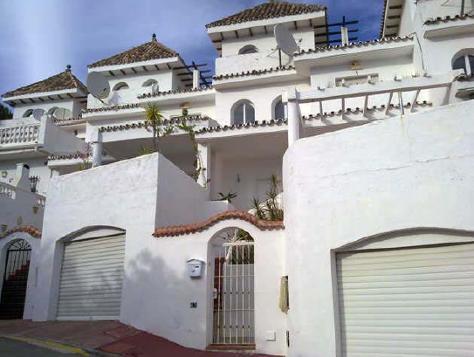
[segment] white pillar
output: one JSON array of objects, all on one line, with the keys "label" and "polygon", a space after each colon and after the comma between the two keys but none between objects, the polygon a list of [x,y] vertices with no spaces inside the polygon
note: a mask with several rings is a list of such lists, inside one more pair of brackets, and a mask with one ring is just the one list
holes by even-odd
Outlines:
[{"label": "white pillar", "polygon": [[98,140],[98,141],[91,143],[92,149],[92,166],[95,167],[100,166],[102,163],[102,154],[103,148],[102,141]]},{"label": "white pillar", "polygon": [[200,76],[200,71],[198,69],[194,69],[193,72],[193,89],[195,89],[199,88]]},{"label": "white pillar", "polygon": [[210,144],[198,143],[198,149],[200,164],[202,165],[197,182],[203,187],[207,188],[210,181],[211,171],[211,149]]},{"label": "white pillar", "polygon": [[302,133],[302,128],[299,113],[298,94],[294,88],[283,95],[283,102],[287,102],[287,113],[288,135],[288,146],[290,146],[297,140],[301,137]]},{"label": "white pillar", "polygon": [[97,127],[88,125],[86,128],[86,142],[91,146],[92,152],[92,167],[100,166],[102,163],[102,153],[103,149],[102,140],[102,135],[99,131]]},{"label": "white pillar", "polygon": [[349,43],[349,35],[348,28],[343,26],[341,28],[341,44],[344,45],[348,45]]}]

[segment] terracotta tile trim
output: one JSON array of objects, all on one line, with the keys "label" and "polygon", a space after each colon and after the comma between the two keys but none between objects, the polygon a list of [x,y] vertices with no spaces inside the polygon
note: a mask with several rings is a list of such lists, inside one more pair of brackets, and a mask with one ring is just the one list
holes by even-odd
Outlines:
[{"label": "terracotta tile trim", "polygon": [[218,132],[231,130],[246,129],[258,127],[275,126],[279,126],[286,125],[288,121],[281,119],[272,119],[270,120],[256,121],[253,123],[238,124],[219,126],[212,126],[205,128],[200,129],[196,131],[196,135],[214,132]]},{"label": "terracotta tile trim", "polygon": [[371,46],[385,43],[400,42],[405,42],[413,39],[413,36],[409,35],[409,36],[400,37],[398,36],[390,37],[386,37],[379,39],[369,41],[361,42],[352,42],[346,45],[337,45],[325,47],[320,47],[313,49],[303,50],[297,53],[293,56],[296,57],[307,54],[314,53],[328,52],[333,50],[337,50],[349,48],[356,48]]},{"label": "terracotta tile trim", "polygon": [[442,22],[446,23],[447,22],[470,19],[468,18],[474,19],[474,15],[468,14],[462,15],[458,15],[452,16],[438,17],[425,21],[424,25],[430,25],[437,24]]},{"label": "terracotta tile trim", "polygon": [[287,71],[296,69],[295,68],[295,66],[291,65],[286,65],[288,66],[277,67],[273,67],[265,69],[257,70],[257,69],[249,71],[244,71],[237,73],[221,74],[213,76],[213,79],[216,81],[234,78],[241,77],[256,75],[261,75],[269,73]]},{"label": "terracotta tile trim", "polygon": [[155,93],[150,93],[138,95],[138,99],[150,98],[155,97],[169,96],[170,95],[181,94],[206,91],[213,89],[213,85],[208,85],[206,86],[201,86],[197,88],[190,88],[178,89],[166,91],[162,91]]},{"label": "terracotta tile trim", "polygon": [[29,225],[26,225],[22,226],[18,226],[8,230],[2,234],[0,235],[0,239],[6,237],[11,234],[18,232],[23,232],[27,233],[36,238],[41,238],[41,236],[42,232],[37,228],[33,226]]},{"label": "terracotta tile trim", "polygon": [[[307,116],[302,116],[303,120],[310,120],[337,116],[342,114],[342,110],[337,111],[325,112],[321,115],[320,113],[315,114],[311,114]],[[357,107],[353,108],[346,108],[344,114],[359,114],[364,112],[363,108]],[[367,112],[381,111],[386,109],[386,104],[381,104],[383,105],[377,106],[367,107]],[[432,102],[424,101],[417,101],[415,106],[422,107],[430,107],[433,105]],[[388,106],[392,109],[399,109],[401,105],[392,103]],[[412,104],[409,102],[404,103],[404,108],[411,108]]]},{"label": "terracotta tile trim", "polygon": [[[99,128],[99,132],[111,132],[127,130],[136,129],[146,128],[145,122],[141,121],[143,122],[138,122],[129,124],[125,124],[108,126],[103,126]],[[163,125],[174,124],[179,124],[184,118],[188,122],[208,121],[212,119],[208,116],[192,115],[191,116],[185,117],[179,116],[181,117],[175,117],[168,119],[163,119]]]},{"label": "terracotta tile trim", "polygon": [[231,210],[229,211],[221,212],[201,222],[190,224],[162,227],[156,228],[153,234],[153,236],[157,238],[166,237],[173,237],[201,232],[222,221],[229,220],[242,220],[254,225],[261,230],[280,230],[284,229],[283,221],[266,221],[258,219],[257,217],[247,212],[236,210]]},{"label": "terracotta tile trim", "polygon": [[92,108],[88,109],[85,110],[86,113],[92,113],[110,111],[117,111],[121,110],[128,109],[140,108],[142,106],[138,103],[130,103],[132,104],[117,105],[109,107]]}]

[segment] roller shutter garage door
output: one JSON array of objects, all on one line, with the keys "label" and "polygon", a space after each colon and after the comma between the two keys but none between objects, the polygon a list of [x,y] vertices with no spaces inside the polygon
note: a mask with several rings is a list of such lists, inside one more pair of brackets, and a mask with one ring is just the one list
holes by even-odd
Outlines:
[{"label": "roller shutter garage door", "polygon": [[338,289],[341,330],[342,354],[347,357],[364,356],[405,356],[474,356],[474,244],[449,245],[413,248],[343,253],[337,254]]},{"label": "roller shutter garage door", "polygon": [[61,271],[57,317],[58,320],[79,320],[92,319],[99,320],[118,319],[120,315],[121,296],[123,275],[125,236],[123,235],[105,237],[74,241],[65,244],[63,260]]}]

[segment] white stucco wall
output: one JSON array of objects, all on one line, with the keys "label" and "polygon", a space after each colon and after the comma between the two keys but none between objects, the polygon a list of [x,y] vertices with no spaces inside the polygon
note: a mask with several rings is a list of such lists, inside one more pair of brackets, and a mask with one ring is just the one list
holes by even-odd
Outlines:
[{"label": "white stucco wall", "polygon": [[285,153],[284,162],[285,221],[290,293],[289,327],[291,344],[289,356],[335,356],[339,345],[334,288],[335,273],[333,269],[334,249],[373,235],[407,228],[432,227],[474,231],[474,223],[472,211],[474,172],[474,129],[473,114],[473,101],[444,107],[402,118],[398,117],[298,141]]},{"label": "white stucco wall", "polygon": [[[51,182],[45,215],[43,234],[34,320],[55,320],[60,267],[64,238],[87,227],[103,226],[116,227],[126,231],[125,266],[120,321],[161,336],[189,347],[204,348],[210,343],[210,313],[212,289],[210,283],[214,275],[208,275],[206,268],[202,279],[193,280],[188,277],[186,263],[187,259],[196,258],[208,262],[208,243],[216,232],[228,227],[230,223],[220,222],[211,229],[184,238],[153,238],[152,234],[156,226],[163,226],[198,222],[230,207],[225,202],[208,202],[205,190],[163,157],[154,154],[53,178]],[[257,348],[265,352],[282,354],[285,343],[285,315],[278,311],[279,278],[283,275],[283,236],[281,231],[262,232],[246,222],[233,222],[231,224],[247,230],[254,236],[257,247],[256,270],[258,274],[256,285],[256,308],[262,311],[256,316]],[[275,331],[276,341],[265,341],[265,334],[267,330]],[[190,308],[190,302],[198,302],[197,308]]]},{"label": "white stucco wall", "polygon": [[261,201],[266,198],[265,193],[270,189],[270,180],[272,175],[276,175],[279,180],[281,179],[282,158],[255,159],[247,158],[235,159],[218,157],[214,164],[214,170],[212,178],[211,195],[212,199],[220,199],[219,192],[226,194],[230,192],[237,193],[237,197],[231,201],[235,207],[246,211],[252,208],[252,198],[257,198]]},{"label": "white stucco wall", "polygon": [[[153,79],[157,81],[159,86],[159,91],[168,91],[177,88],[177,83],[173,75],[173,70],[162,70],[164,71],[146,72],[135,74],[130,74],[121,76],[107,77],[110,87],[110,92],[109,97],[103,100],[107,103],[116,104],[120,105],[130,103],[137,103],[138,101],[137,96],[151,92],[151,87],[143,87],[143,84],[148,80]],[[91,95],[88,95],[87,104],[87,108],[99,108],[105,105]],[[123,82],[125,83],[130,87],[128,89],[124,89],[117,91],[113,90],[116,85]]]},{"label": "white stucco wall", "polygon": [[[236,86],[235,88],[222,90],[216,92],[216,106],[215,110],[216,114],[215,119],[221,125],[231,125],[232,121],[232,109],[235,103],[241,100],[248,100],[253,103],[255,111],[255,120],[260,121],[273,119],[273,114],[274,102],[290,87],[296,87],[299,91],[310,90],[309,77],[308,80],[302,79],[295,81],[288,81],[262,85],[257,86],[253,85],[244,87]],[[302,114],[306,115],[311,113],[311,106],[302,104],[301,107]]]},{"label": "white stucco wall", "polygon": [[72,117],[78,117],[80,112],[85,106],[81,104],[79,99],[73,99],[59,100],[49,100],[43,103],[41,102],[34,103],[20,104],[14,107],[13,114],[13,119],[21,119],[27,110],[32,109],[43,109],[47,113],[54,108],[64,108],[70,110]]}]

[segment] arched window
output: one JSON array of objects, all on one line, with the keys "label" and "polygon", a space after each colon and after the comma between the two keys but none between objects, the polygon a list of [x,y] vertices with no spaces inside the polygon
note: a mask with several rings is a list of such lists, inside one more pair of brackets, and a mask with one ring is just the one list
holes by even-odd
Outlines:
[{"label": "arched window", "polygon": [[244,54],[258,53],[258,49],[253,45],[247,45],[243,47],[238,51],[239,55]]},{"label": "arched window", "polygon": [[452,68],[455,69],[463,69],[465,73],[469,77],[473,75],[474,71],[474,49],[466,49],[457,53],[454,57],[452,63]]},{"label": "arched window", "polygon": [[243,100],[238,102],[233,106],[232,111],[232,123],[236,125],[240,124],[253,123],[255,122],[255,110],[253,105],[254,104],[247,100]]},{"label": "arched window", "polygon": [[282,100],[281,96],[277,98],[276,98],[273,103],[273,119],[278,120],[284,120],[285,118],[285,106]]},{"label": "arched window", "polygon": [[158,84],[157,80],[153,79],[149,79],[145,81],[142,86],[145,87],[150,87],[154,85],[157,85]]},{"label": "arched window", "polygon": [[33,109],[28,109],[23,115],[23,117],[31,117],[33,114]]},{"label": "arched window", "polygon": [[129,87],[127,83],[123,82],[120,82],[116,84],[113,88],[114,91],[118,91],[126,89],[129,89]]}]

